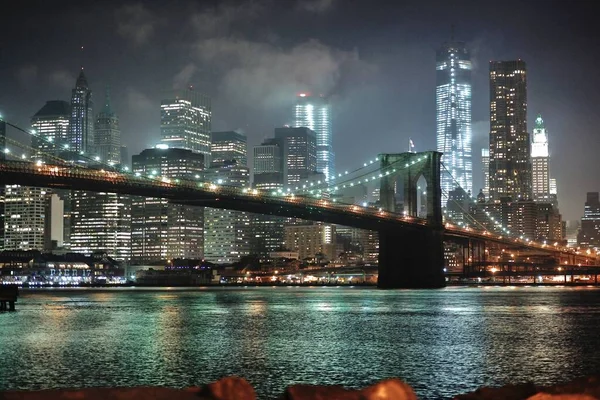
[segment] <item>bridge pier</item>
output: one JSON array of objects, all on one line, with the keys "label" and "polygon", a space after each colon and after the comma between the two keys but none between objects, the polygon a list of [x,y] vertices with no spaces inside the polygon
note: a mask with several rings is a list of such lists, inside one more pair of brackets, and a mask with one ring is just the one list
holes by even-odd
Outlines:
[{"label": "bridge pier", "polygon": [[378,287],[384,289],[411,288],[440,288],[445,286],[445,280],[443,270],[443,233],[441,229],[417,230],[379,231],[379,262]]}]

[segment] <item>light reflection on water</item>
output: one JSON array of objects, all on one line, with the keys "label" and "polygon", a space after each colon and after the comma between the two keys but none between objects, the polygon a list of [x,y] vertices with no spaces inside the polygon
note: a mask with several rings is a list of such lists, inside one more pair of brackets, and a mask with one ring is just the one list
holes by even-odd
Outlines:
[{"label": "light reflection on water", "polygon": [[18,312],[0,314],[0,389],[34,389],[68,387],[158,385],[182,387],[205,383],[226,375],[238,375],[249,379],[263,399],[277,397],[285,386],[295,383],[337,384],[358,388],[387,377],[398,376],[410,383],[422,398],[444,398],[485,385],[497,385],[531,380],[541,385],[600,372],[600,356],[596,350],[596,340],[600,319],[600,291],[588,288],[452,288],[430,291],[381,291],[372,288],[222,288],[185,290],[89,289],[23,291],[17,305]]}]

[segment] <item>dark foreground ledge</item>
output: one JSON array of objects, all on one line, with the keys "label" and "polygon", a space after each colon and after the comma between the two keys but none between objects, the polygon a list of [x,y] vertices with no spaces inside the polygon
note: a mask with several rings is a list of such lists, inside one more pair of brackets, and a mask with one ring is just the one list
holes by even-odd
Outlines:
[{"label": "dark foreground ledge", "polygon": [[[165,400],[256,400],[256,395],[252,386],[242,378],[228,377],[207,385],[185,389],[175,389],[159,387],[115,388],[90,388],[75,390],[9,391],[0,393],[0,400]],[[541,387],[531,384],[511,385],[495,388],[481,388],[474,392],[455,396],[456,400],[595,400],[600,400],[600,375],[577,379],[569,383],[546,387]],[[366,388],[356,390],[346,389],[340,386],[293,385],[287,388],[280,398],[284,400],[324,400],[328,399],[347,400],[418,400],[411,386],[398,379],[387,379]]]}]

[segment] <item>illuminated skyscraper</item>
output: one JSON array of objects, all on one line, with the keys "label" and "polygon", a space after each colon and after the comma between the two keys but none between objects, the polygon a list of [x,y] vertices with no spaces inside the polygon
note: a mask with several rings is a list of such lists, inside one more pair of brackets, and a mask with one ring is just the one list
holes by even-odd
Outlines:
[{"label": "illuminated skyscraper", "polygon": [[104,163],[121,164],[121,133],[119,127],[119,119],[112,109],[111,105],[109,88],[107,86],[104,106],[96,118],[94,135],[95,139],[95,152]]},{"label": "illuminated skyscraper", "polygon": [[443,172],[441,176],[441,186],[443,198],[447,198],[448,194],[459,184],[466,192],[472,193],[472,122],[471,65],[470,54],[463,42],[452,41],[443,44],[436,54],[436,116],[437,150],[443,153],[442,161],[452,176]]},{"label": "illuminated skyscraper", "polygon": [[531,147],[530,136],[527,130],[527,90],[526,65],[523,60],[515,61],[490,61],[490,170],[489,174],[490,188],[490,201],[498,202],[505,198],[514,200],[532,200]]},{"label": "illuminated skyscraper", "polygon": [[[31,124],[35,134],[32,139],[32,147],[44,153],[60,157],[60,153],[66,150],[70,147],[70,142],[68,138],[69,125],[69,121],[71,117],[71,108],[68,102],[57,100],[47,101],[45,105],[32,117]],[[43,157],[39,153],[37,156]]]},{"label": "illuminated skyscraper", "polygon": [[169,92],[161,102],[161,132],[162,142],[172,148],[179,148],[191,150],[203,154],[205,163],[210,160],[211,144],[211,102],[209,97],[190,89],[188,90],[178,90]]},{"label": "illuminated skyscraper", "polygon": [[[203,258],[203,224],[204,208],[170,203],[166,199],[134,197],[132,201],[131,213],[132,217],[131,227],[132,243],[132,263],[154,262],[177,258],[199,259]],[[135,174],[150,176],[160,176],[176,179],[186,179],[195,180],[200,178],[204,167],[204,155],[183,149],[173,148],[161,144],[152,149],[147,149],[132,157],[132,169]]]},{"label": "illuminated skyscraper", "polygon": [[295,109],[295,127],[307,127],[316,133],[316,146],[317,158],[316,171],[323,173],[328,180],[335,176],[335,159],[332,144],[331,106],[327,98],[322,95],[317,97],[302,93],[297,98]]},{"label": "illuminated skyscraper", "polygon": [[68,132],[68,138],[70,149],[78,152],[82,151],[86,153],[93,153],[94,139],[94,120],[93,111],[92,92],[89,88],[86,78],[82,69],[76,82],[76,87],[72,90],[71,105],[71,114]]},{"label": "illuminated skyscraper", "polygon": [[247,139],[246,135],[233,131],[226,131],[222,132],[212,132],[211,137],[211,162],[216,164],[234,160],[238,163],[239,166],[247,166]]},{"label": "illuminated skyscraper", "polygon": [[317,169],[316,142],[315,132],[308,128],[304,127],[293,128],[286,127],[282,128],[275,128],[275,140],[278,141],[283,151],[283,166],[284,186],[291,187],[309,178],[314,174]]},{"label": "illuminated skyscraper", "polygon": [[490,149],[486,148],[481,150],[482,169],[484,180],[484,187],[482,191],[486,198],[487,200],[489,197],[489,150]]},{"label": "illuminated skyscraper", "polygon": [[550,193],[549,160],[548,135],[544,126],[544,122],[540,114],[538,115],[535,122],[535,127],[533,130],[533,134],[531,148],[532,172],[532,189],[534,201],[547,201]]},{"label": "illuminated skyscraper", "polygon": [[45,242],[46,208],[47,202],[47,192],[45,188],[14,185],[7,185],[5,188],[5,219],[4,248],[7,250],[43,250]]},{"label": "illuminated skyscraper", "polygon": [[581,228],[577,237],[577,242],[579,246],[593,248],[597,250],[600,249],[600,197],[598,192],[588,192],[584,210],[584,215],[581,220]]}]

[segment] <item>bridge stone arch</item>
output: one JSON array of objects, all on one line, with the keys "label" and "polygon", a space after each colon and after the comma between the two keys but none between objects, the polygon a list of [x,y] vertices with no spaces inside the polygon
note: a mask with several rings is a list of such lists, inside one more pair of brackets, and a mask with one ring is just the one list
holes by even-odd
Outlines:
[{"label": "bridge stone arch", "polygon": [[[382,178],[380,184],[380,197],[381,207],[387,211],[403,213],[410,216],[417,217],[419,212],[418,207],[418,180],[422,176],[427,184],[426,201],[427,205],[426,214],[430,224],[436,226],[442,226],[441,192],[440,175],[442,153],[434,151],[411,153],[379,154],[380,169],[391,172]],[[404,198],[403,209],[396,209],[396,193],[397,183],[400,178],[403,183],[403,194]]]}]

